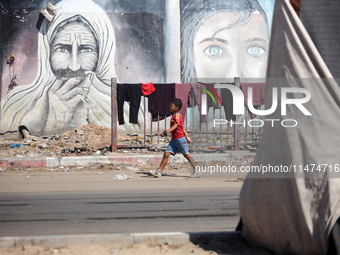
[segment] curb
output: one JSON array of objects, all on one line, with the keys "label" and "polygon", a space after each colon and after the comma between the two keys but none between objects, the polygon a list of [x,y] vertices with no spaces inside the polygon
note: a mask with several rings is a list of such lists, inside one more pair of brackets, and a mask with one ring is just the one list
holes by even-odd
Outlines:
[{"label": "curb", "polygon": [[[17,167],[21,167],[25,168],[32,167],[48,167],[71,166],[78,166],[97,163],[106,164],[110,161],[112,162],[133,163],[159,163],[162,158],[162,154],[158,155],[124,155],[110,154],[105,156],[79,156],[55,157],[17,158],[0,158],[0,168]],[[204,163],[208,163],[213,161],[220,162],[227,164],[240,164],[242,165],[250,163],[254,160],[256,153],[244,152],[231,152],[229,153],[199,154],[191,154],[196,162]],[[170,156],[170,163],[179,163],[186,162],[186,160],[182,155]]]},{"label": "curb", "polygon": [[0,247],[5,247],[38,246],[45,248],[51,248],[63,246],[88,245],[96,244],[99,245],[123,245],[146,244],[150,245],[169,244],[184,244],[190,242],[197,244],[199,243],[222,240],[228,240],[241,241],[242,237],[241,231],[229,231],[227,232],[192,232],[186,233],[182,232],[154,233],[142,233],[120,234],[108,234],[86,235],[65,235],[43,236],[19,237],[0,237]]}]

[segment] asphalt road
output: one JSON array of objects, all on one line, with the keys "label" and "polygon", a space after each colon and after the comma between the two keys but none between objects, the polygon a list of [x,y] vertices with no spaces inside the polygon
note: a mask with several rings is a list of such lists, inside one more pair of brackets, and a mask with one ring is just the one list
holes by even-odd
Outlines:
[{"label": "asphalt road", "polygon": [[231,182],[220,178],[214,179],[189,179],[182,176],[157,179],[134,174],[131,179],[119,181],[113,181],[114,172],[108,173],[88,172],[82,173],[72,172],[42,173],[12,172],[10,173],[2,173],[0,177],[0,236],[20,236],[82,234],[119,233],[170,232],[225,231],[234,230],[238,222],[239,216],[238,199],[242,182]]}]

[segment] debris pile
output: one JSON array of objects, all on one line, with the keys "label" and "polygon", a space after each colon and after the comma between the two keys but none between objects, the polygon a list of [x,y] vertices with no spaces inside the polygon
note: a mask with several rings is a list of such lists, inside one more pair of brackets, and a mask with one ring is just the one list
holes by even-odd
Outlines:
[{"label": "debris pile", "polygon": [[[10,138],[3,136],[0,137],[1,158],[22,157],[53,156],[82,155],[102,154],[109,151],[109,147],[111,144],[111,130],[112,129],[93,124],[88,124],[66,132],[59,135],[52,135],[48,137],[38,137],[29,134],[28,129],[22,126],[18,129],[18,134]],[[139,136],[134,135],[134,136],[118,134],[117,143],[121,145],[138,145],[142,144],[144,138]]]}]

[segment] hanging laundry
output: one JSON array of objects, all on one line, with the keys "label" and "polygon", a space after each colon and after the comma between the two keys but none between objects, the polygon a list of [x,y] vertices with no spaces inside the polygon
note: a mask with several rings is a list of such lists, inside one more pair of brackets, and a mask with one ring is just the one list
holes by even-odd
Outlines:
[{"label": "hanging laundry", "polygon": [[[208,115],[202,115],[201,112],[201,95],[207,93],[200,89],[201,88],[206,89],[206,86],[202,84],[198,83],[191,83],[191,93],[190,93],[193,97],[192,99],[195,105],[197,105],[199,110],[201,121],[202,122],[208,122]],[[208,96],[208,108],[213,105],[211,104],[210,103],[210,97]]]},{"label": "hanging laundry", "polygon": [[154,83],[142,83],[142,91],[143,95],[147,96],[151,94],[155,91]]},{"label": "hanging laundry", "polygon": [[180,111],[179,111],[182,116],[183,120],[185,120],[186,113],[187,109],[190,105],[190,91],[191,87],[189,83],[176,83],[175,86],[175,96],[176,98],[180,98],[182,101],[182,107]]},{"label": "hanging laundry", "polygon": [[[221,98],[222,102],[226,117],[226,120],[230,121],[231,120],[235,121],[236,119],[236,115],[233,115],[233,98],[232,94],[230,90],[225,88],[222,88],[221,91]],[[227,84],[230,85],[236,85],[234,84]]]},{"label": "hanging laundry", "polygon": [[[233,115],[233,98],[232,94],[229,89],[223,89],[222,87],[220,98],[221,96],[222,103],[225,113],[226,116],[226,120],[231,120],[235,121],[237,116]],[[204,93],[200,88],[201,88],[209,90],[209,88],[202,83],[193,83],[192,86],[193,93],[195,97],[195,101],[198,105],[200,112],[201,110],[200,106],[201,94]],[[210,96],[208,96],[207,99],[207,106],[208,108],[212,107],[216,107],[212,100]],[[207,122],[208,120],[208,115],[201,115],[201,121],[203,122]],[[208,85],[214,88],[216,84],[210,84]],[[231,85],[233,84],[228,84]]]},{"label": "hanging laundry", "polygon": [[[265,83],[241,83],[241,88],[244,95],[244,103],[245,107],[248,107],[248,103],[247,96],[248,88],[251,87],[252,89],[252,95],[253,105],[255,109],[260,109],[258,108],[262,105],[264,105],[265,95]],[[248,110],[250,118],[254,118],[257,116]]]},{"label": "hanging laundry", "polygon": [[124,119],[124,102],[130,102],[129,122],[134,124],[138,124],[138,113],[140,106],[142,91],[141,85],[140,83],[138,84],[117,84],[117,103],[118,117],[119,125],[125,124]]},{"label": "hanging laundry", "polygon": [[161,120],[171,115],[169,108],[170,103],[173,98],[175,98],[175,85],[176,84],[173,83],[169,84],[154,84],[155,88],[155,92],[148,96],[148,109],[152,116],[152,121],[157,121],[158,119],[158,114],[159,116],[159,120]]}]

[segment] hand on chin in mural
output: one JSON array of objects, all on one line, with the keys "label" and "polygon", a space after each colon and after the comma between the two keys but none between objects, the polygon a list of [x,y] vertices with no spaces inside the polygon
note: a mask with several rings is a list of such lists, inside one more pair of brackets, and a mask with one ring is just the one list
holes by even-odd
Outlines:
[{"label": "hand on chin in mural", "polygon": [[67,130],[72,127],[76,127],[87,123],[87,110],[90,105],[87,98],[91,81],[89,75],[84,78],[71,78],[65,81],[65,78],[57,79],[51,88],[48,93],[48,106],[49,108],[47,121],[46,126],[49,130],[49,126],[53,126],[53,129],[60,130]]},{"label": "hand on chin in mural", "polygon": [[85,73],[89,78],[91,81],[91,85],[89,86],[88,99],[90,102],[94,103],[95,108],[97,108],[96,111],[100,110],[104,110],[105,113],[111,115],[111,87],[107,84],[103,82],[98,78],[94,72],[90,71],[85,71]]}]

